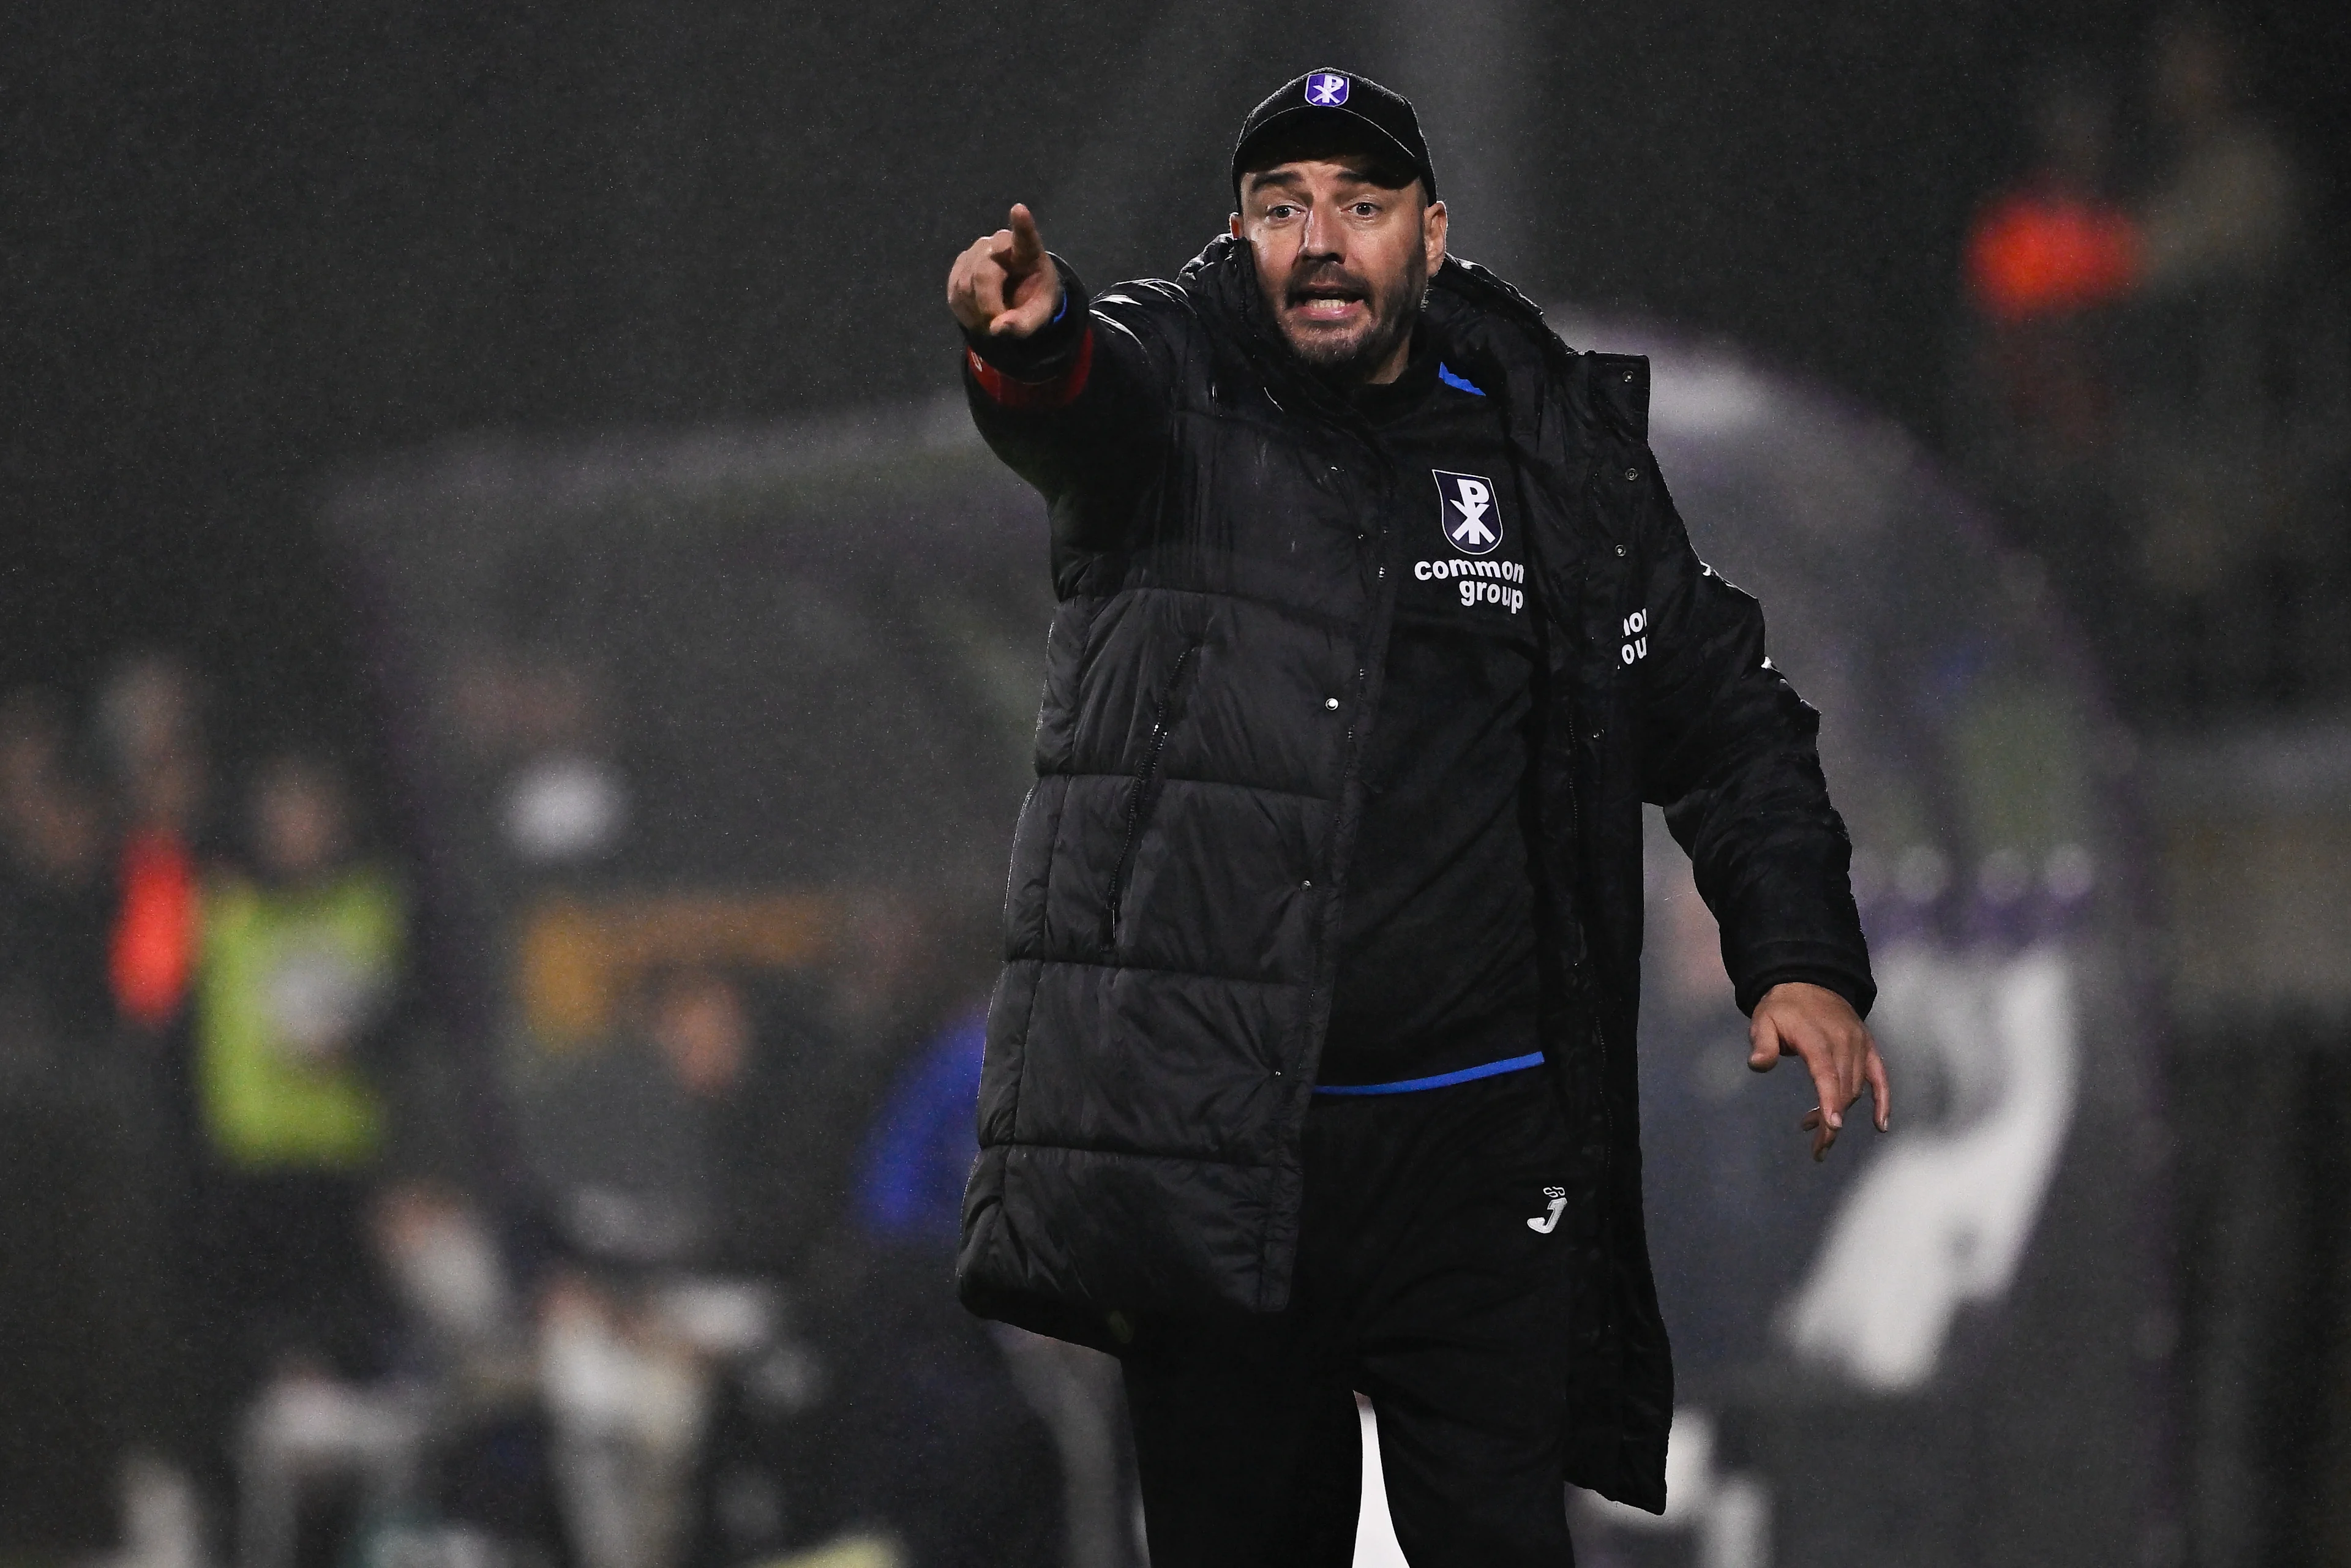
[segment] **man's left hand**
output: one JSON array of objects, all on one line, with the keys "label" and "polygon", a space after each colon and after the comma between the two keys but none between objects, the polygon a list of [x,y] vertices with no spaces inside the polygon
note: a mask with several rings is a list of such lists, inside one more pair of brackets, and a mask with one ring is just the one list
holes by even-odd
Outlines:
[{"label": "man's left hand", "polygon": [[1890,1092],[1886,1067],[1874,1038],[1851,1004],[1834,991],[1808,983],[1790,981],[1773,987],[1756,1006],[1750,1019],[1750,1070],[1770,1071],[1782,1055],[1801,1057],[1813,1082],[1820,1100],[1800,1124],[1813,1134],[1813,1158],[1823,1160],[1844,1125],[1844,1113],[1855,1103],[1865,1086],[1873,1096],[1877,1131],[1887,1132],[1890,1125]]}]

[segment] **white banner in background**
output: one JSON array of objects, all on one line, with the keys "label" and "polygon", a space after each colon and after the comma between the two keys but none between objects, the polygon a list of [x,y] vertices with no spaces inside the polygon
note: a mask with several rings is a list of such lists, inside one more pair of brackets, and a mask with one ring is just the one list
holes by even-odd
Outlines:
[{"label": "white banner in background", "polygon": [[1800,1356],[1838,1368],[1866,1386],[1891,1393],[1917,1389],[1929,1379],[1960,1306],[2000,1299],[2010,1287],[2045,1194],[2075,1105],[2080,1047],[2071,959],[2062,947],[2052,943],[1995,958],[1957,955],[1921,945],[1895,949],[1880,962],[1881,991],[1871,1022],[1895,1064],[1930,1057],[1953,1090],[1950,1115],[1934,1126],[1909,1126],[1877,1155],[1831,1221],[1819,1256],[1779,1317],[1781,1335]]}]

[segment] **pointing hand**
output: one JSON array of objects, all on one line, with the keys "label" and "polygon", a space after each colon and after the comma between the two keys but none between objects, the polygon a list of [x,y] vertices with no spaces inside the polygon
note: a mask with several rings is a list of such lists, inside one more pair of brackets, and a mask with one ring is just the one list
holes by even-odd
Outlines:
[{"label": "pointing hand", "polygon": [[977,240],[955,259],[947,284],[947,300],[958,322],[967,329],[998,337],[1026,338],[1052,321],[1061,306],[1062,291],[1059,271],[1047,256],[1033,217],[1024,204],[1010,207],[1008,227]]}]

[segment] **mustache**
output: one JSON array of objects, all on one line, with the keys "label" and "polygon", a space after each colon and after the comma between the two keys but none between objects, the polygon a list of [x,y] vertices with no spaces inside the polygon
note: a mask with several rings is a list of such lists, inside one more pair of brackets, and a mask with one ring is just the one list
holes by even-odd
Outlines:
[{"label": "mustache", "polygon": [[1294,307],[1314,298],[1352,297],[1369,300],[1374,296],[1369,283],[1333,263],[1317,263],[1301,270],[1289,280],[1284,288],[1284,303]]}]

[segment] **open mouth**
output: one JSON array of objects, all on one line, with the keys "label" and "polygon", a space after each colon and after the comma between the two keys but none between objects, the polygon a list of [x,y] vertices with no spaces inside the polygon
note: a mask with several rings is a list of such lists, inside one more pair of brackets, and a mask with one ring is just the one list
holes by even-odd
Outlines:
[{"label": "open mouth", "polygon": [[1339,321],[1347,319],[1358,307],[1369,304],[1366,290],[1344,283],[1319,282],[1291,287],[1286,293],[1286,303],[1290,313],[1310,321]]}]

